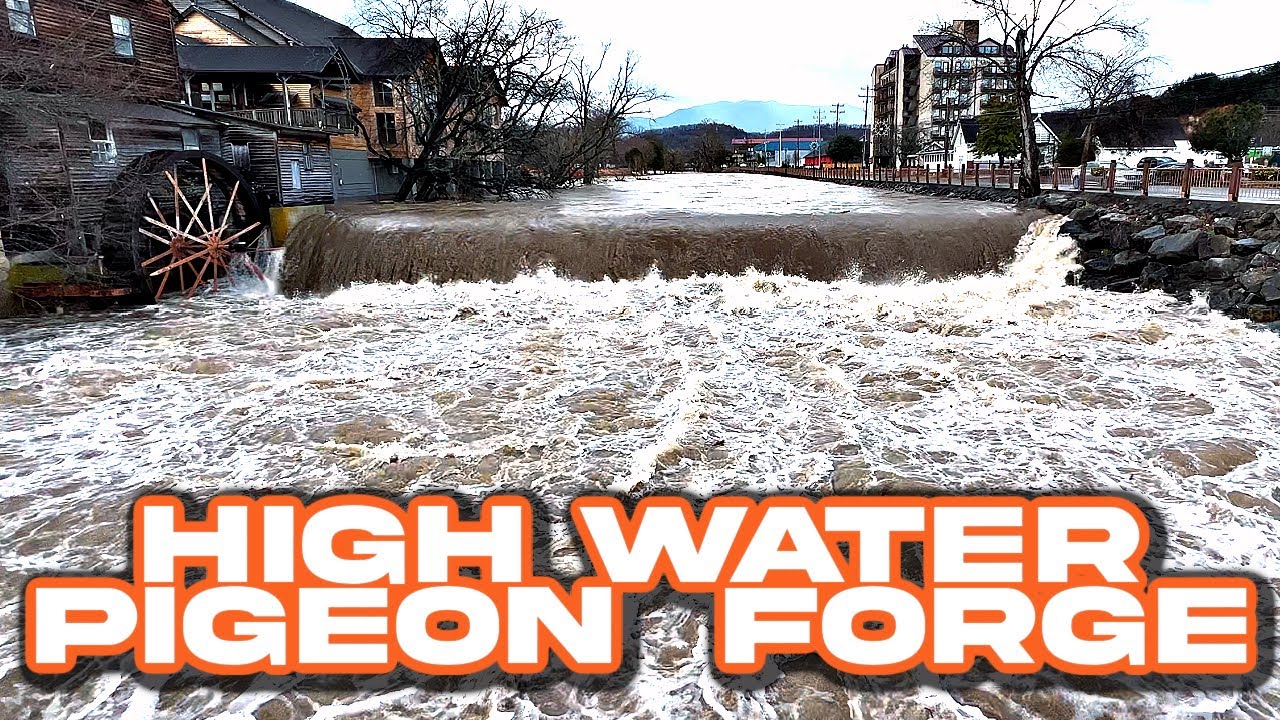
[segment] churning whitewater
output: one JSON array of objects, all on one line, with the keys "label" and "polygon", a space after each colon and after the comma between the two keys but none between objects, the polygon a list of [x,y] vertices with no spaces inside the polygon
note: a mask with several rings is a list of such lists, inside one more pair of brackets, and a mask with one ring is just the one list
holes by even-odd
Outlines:
[{"label": "churning whitewater", "polygon": [[20,591],[30,576],[63,572],[125,572],[129,504],[143,492],[177,492],[202,501],[219,492],[366,492],[393,497],[451,492],[466,500],[509,491],[538,497],[546,516],[538,531],[546,571],[568,576],[586,569],[568,528],[567,503],[578,494],[855,493],[1126,493],[1148,506],[1153,526],[1149,573],[1203,570],[1251,574],[1269,586],[1280,570],[1275,544],[1280,518],[1280,336],[1158,294],[1110,295],[1065,285],[1074,245],[1047,219],[1036,223],[1001,271],[952,279],[870,284],[854,277],[828,282],[762,273],[590,281],[563,278],[548,268],[504,282],[362,284],[322,296],[222,295],[108,314],[4,322],[0,335],[0,718],[537,718],[540,714],[602,718],[894,718],[929,719],[1272,718],[1280,713],[1268,636],[1259,675],[1218,681],[1140,678],[933,676],[923,672],[881,681],[840,675],[807,658],[776,658],[759,677],[735,678],[717,674],[709,657],[709,604],[701,597],[658,592],[638,600],[626,652],[634,657],[616,678],[571,676],[427,678],[403,671],[375,678],[153,678],[136,675],[127,659],[93,663],[56,684],[23,674]]}]

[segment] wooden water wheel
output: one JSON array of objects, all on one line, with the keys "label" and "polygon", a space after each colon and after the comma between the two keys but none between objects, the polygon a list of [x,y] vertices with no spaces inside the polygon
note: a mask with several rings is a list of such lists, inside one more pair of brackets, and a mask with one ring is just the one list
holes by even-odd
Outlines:
[{"label": "wooden water wheel", "polygon": [[99,247],[105,268],[128,282],[142,299],[157,300],[167,293],[184,293],[188,298],[206,284],[216,290],[221,282],[231,282],[229,271],[233,258],[256,250],[266,219],[250,184],[218,156],[200,151],[152,153],[142,157],[122,171],[104,208],[103,233]]}]

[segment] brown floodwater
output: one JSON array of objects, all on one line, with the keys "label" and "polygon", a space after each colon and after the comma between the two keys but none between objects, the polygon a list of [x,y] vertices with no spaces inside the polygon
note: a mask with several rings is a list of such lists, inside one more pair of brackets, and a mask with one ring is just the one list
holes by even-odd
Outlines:
[{"label": "brown floodwater", "polygon": [[[1280,335],[1159,294],[1112,295],[1063,284],[1074,264],[1072,243],[1051,220],[1028,223],[1002,206],[952,203],[777,178],[681,176],[581,190],[534,203],[415,211],[377,205],[338,222],[361,228],[354,245],[387,248],[346,278],[323,253],[358,252],[319,241],[293,260],[317,273],[304,286],[342,288],[290,297],[251,288],[117,312],[0,320],[0,719],[242,720],[420,718],[821,718],[942,720],[1269,719],[1280,715],[1280,694],[1269,659],[1253,677],[1218,679],[940,676],[921,671],[882,680],[840,675],[807,658],[775,657],[756,678],[724,677],[710,660],[707,598],[658,592],[637,601],[625,672],[614,678],[506,677],[493,673],[443,681],[403,672],[359,678],[262,678],[140,677],[128,658],[94,662],[68,678],[37,679],[22,670],[22,587],[34,575],[125,572],[130,503],[143,492],[175,492],[200,501],[231,490],[317,494],[365,491],[398,498],[443,491],[470,501],[510,491],[539,497],[542,570],[570,577],[584,571],[565,510],[578,494],[867,493],[1124,492],[1141,498],[1156,525],[1149,570],[1246,572],[1262,581],[1269,641],[1273,581],[1280,567]],[[677,226],[683,216],[708,244],[767,227],[809,228],[849,254],[763,269],[744,263],[750,253],[646,235],[636,228]],[[546,227],[538,242],[559,243],[555,263],[483,263],[508,223]],[[423,265],[406,264],[385,277],[395,238],[423,242],[402,251],[419,263],[443,263],[451,246],[459,259],[451,283],[415,282]],[[579,228],[625,254],[628,237],[652,248],[610,266],[602,250],[580,261],[564,238],[565,228]],[[876,263],[905,270],[893,279],[867,267],[857,224],[901,233]],[[1007,237],[992,229],[1024,225]]]}]

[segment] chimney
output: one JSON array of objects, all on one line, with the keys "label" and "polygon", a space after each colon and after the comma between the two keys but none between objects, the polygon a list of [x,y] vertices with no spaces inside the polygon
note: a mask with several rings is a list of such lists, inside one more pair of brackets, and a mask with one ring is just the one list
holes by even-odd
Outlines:
[{"label": "chimney", "polygon": [[979,42],[979,21],[975,20],[955,20],[953,23],[953,31],[964,38],[967,45],[974,46]]}]

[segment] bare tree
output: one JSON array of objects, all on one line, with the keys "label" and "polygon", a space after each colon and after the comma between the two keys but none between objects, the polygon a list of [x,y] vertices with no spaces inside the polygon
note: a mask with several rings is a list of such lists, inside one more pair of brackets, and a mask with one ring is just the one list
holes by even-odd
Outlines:
[{"label": "bare tree", "polygon": [[[590,183],[601,158],[621,136],[626,118],[658,93],[635,80],[636,59],[629,54],[616,73],[606,72],[607,46],[595,63],[581,55],[559,21],[501,0],[450,3],[437,0],[363,0],[357,9],[361,27],[371,34],[392,39],[400,57],[392,84],[402,109],[403,135],[361,128],[370,151],[406,174],[399,199],[439,197],[447,185],[478,192],[505,192],[518,187],[558,188],[580,174]],[[497,165],[504,169],[497,175],[476,170]]]},{"label": "bare tree", "polygon": [[626,121],[648,103],[664,97],[659,91],[640,82],[636,76],[637,58],[628,52],[615,72],[608,74],[605,69],[610,55],[610,46],[604,45],[595,61],[579,55],[572,62],[571,80],[569,84],[571,101],[574,113],[572,123],[578,139],[574,149],[577,156],[570,165],[581,171],[583,183],[591,184],[595,179],[601,159],[619,142],[626,131]]},{"label": "bare tree", "polygon": [[717,172],[728,161],[729,151],[723,138],[720,134],[715,123],[711,121],[704,121],[702,129],[696,140],[693,150],[693,161],[700,172]]},{"label": "bare tree", "polygon": [[65,26],[47,32],[43,26],[35,26],[35,40],[7,39],[0,43],[0,234],[10,253],[37,252],[52,258],[68,258],[86,251],[73,237],[77,213],[77,197],[71,192],[60,135],[68,126],[105,121],[119,103],[136,99],[140,92],[133,66],[118,61],[110,44],[85,41],[98,35],[98,27],[108,22],[106,9],[88,4],[74,4]]},{"label": "bare tree", "polygon": [[1118,53],[1081,49],[1063,57],[1059,67],[1062,85],[1081,102],[1086,124],[1083,132],[1082,145],[1086,160],[1092,144],[1098,121],[1106,111],[1125,99],[1133,96],[1148,82],[1150,70],[1157,60],[1145,54],[1145,44],[1135,42]]},{"label": "bare tree", "polygon": [[1003,54],[987,55],[979,52],[972,37],[965,38],[963,29],[950,24],[939,24],[938,32],[950,40],[968,46],[971,55],[985,58],[987,67],[999,67],[1009,75],[1023,131],[1020,187],[1023,195],[1032,196],[1040,194],[1039,170],[1040,158],[1037,144],[1032,106],[1035,99],[1042,96],[1038,91],[1041,76],[1082,53],[1087,40],[1099,35],[1112,34],[1131,44],[1144,38],[1142,23],[1125,19],[1120,13],[1120,5],[1099,6],[1079,0],[966,0],[983,14],[983,20],[998,27],[1002,44],[1007,49]]}]

